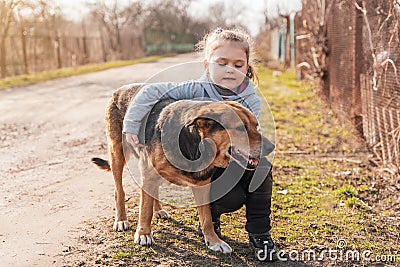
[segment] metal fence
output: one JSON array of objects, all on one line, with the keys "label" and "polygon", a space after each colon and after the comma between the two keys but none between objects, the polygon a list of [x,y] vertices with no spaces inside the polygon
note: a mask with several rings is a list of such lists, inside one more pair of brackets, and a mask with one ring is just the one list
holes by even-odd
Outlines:
[{"label": "metal fence", "polygon": [[316,79],[320,82],[321,91],[334,110],[352,120],[358,131],[362,134],[370,148],[379,159],[382,164],[400,165],[400,24],[400,0],[371,0],[367,1],[353,0],[303,0],[303,10],[296,17],[297,55],[296,62],[302,77]]}]

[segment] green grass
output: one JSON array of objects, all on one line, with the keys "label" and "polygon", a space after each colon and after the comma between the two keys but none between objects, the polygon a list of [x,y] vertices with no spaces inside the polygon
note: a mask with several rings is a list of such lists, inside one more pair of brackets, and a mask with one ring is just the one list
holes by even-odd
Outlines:
[{"label": "green grass", "polygon": [[162,58],[162,56],[152,56],[133,60],[123,61],[116,61],[104,63],[94,64],[90,64],[73,68],[65,68],[49,71],[42,72],[38,73],[25,75],[21,75],[0,79],[0,90],[13,87],[27,85],[46,81],[54,79],[72,76],[85,74],[112,68],[126,66],[141,63],[154,62]]},{"label": "green grass", "polygon": [[113,259],[117,260],[128,259],[132,257],[131,253],[130,252],[126,252],[118,251],[113,257]]},{"label": "green grass", "polygon": [[288,72],[279,77],[271,77],[270,71],[260,72],[260,87],[264,95],[268,101],[274,116],[278,134],[281,140],[278,144],[279,148],[284,151],[291,150],[313,152],[335,152],[354,151],[351,143],[342,142],[354,134],[352,127],[345,123],[331,128],[332,123],[340,123],[333,114],[320,99],[316,97],[316,89],[311,85],[297,82],[293,73]]}]

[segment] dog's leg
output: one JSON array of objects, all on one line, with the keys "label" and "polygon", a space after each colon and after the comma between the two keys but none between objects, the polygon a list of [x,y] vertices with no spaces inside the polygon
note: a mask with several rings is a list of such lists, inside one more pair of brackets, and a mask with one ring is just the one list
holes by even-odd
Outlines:
[{"label": "dog's leg", "polygon": [[220,239],[216,234],[213,226],[211,212],[209,204],[209,186],[204,186],[200,188],[191,188],[194,195],[203,234],[204,234],[205,241],[208,248],[214,251],[218,251],[224,253],[231,253],[232,251],[231,247],[225,242]]},{"label": "dog's leg", "polygon": [[170,217],[169,213],[165,210],[163,209],[160,201],[159,200],[159,186],[156,190],[156,194],[154,197],[154,201],[153,208],[154,216],[158,219],[169,219]]},{"label": "dog's leg", "polygon": [[[161,182],[159,176],[149,164],[145,157],[141,157],[140,165],[141,169],[142,181],[142,186],[140,192],[139,219],[136,231],[134,237],[134,242],[137,244],[147,246],[152,245],[154,242],[151,231],[151,222],[153,215],[153,211],[155,202],[155,198],[158,198],[160,182]],[[157,208],[160,208],[159,202]]]},{"label": "dog's leg", "polygon": [[113,228],[116,231],[122,231],[129,230],[129,225],[126,214],[125,207],[125,193],[123,187],[122,180],[123,170],[125,163],[123,152],[122,143],[109,142],[110,164],[114,179],[115,187],[114,198],[115,196],[116,213]]},{"label": "dog's leg", "polygon": [[169,219],[170,217],[169,213],[165,210],[163,209],[161,204],[159,200],[155,199],[153,209],[155,217],[159,219]]},{"label": "dog's leg", "polygon": [[137,228],[134,237],[134,243],[145,246],[151,246],[154,241],[151,231],[151,221],[153,214],[153,210],[154,198],[142,187],[140,196],[139,215],[139,220]]}]

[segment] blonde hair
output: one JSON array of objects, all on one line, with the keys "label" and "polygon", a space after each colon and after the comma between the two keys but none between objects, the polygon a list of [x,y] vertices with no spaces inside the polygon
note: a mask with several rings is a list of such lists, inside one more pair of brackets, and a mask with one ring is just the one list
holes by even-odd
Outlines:
[{"label": "blonde hair", "polygon": [[233,42],[239,45],[243,49],[246,54],[247,59],[248,69],[246,76],[254,82],[258,82],[258,77],[253,67],[252,66],[254,62],[254,45],[253,41],[251,37],[247,32],[240,28],[227,29],[223,29],[219,27],[205,35],[200,42],[196,43],[196,49],[204,53],[205,60],[209,60],[213,52],[222,45],[223,42]]}]

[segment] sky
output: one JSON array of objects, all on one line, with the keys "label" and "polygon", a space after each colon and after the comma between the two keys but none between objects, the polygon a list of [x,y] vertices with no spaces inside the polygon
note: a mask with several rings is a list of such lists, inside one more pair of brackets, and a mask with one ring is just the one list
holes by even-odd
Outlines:
[{"label": "sky", "polygon": [[[278,6],[282,13],[288,13],[300,10],[301,8],[301,0],[251,0],[253,1],[245,0],[193,0],[190,9],[193,12],[197,14],[204,14],[205,10],[207,10],[207,6],[211,3],[219,1],[224,1],[227,6],[232,5],[240,5],[244,7],[240,19],[243,24],[247,26],[252,34],[255,35],[258,33],[260,26],[265,22],[265,10],[268,9],[268,13],[272,16],[277,16]],[[61,6],[64,13],[74,19],[78,19],[79,17],[84,15],[87,11],[85,7],[85,3],[88,0],[56,0],[55,2]],[[127,0],[118,0],[121,4]]]}]

